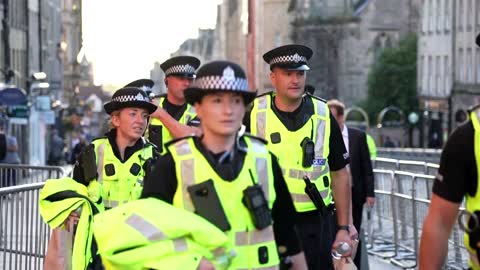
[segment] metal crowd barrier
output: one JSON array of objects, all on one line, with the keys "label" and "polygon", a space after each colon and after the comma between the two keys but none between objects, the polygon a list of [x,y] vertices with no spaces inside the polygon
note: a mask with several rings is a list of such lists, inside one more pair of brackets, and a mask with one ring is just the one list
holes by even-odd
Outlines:
[{"label": "metal crowd barrier", "polygon": [[45,180],[52,178],[59,178],[68,174],[68,171],[61,167],[0,164],[0,175],[17,175],[17,185],[8,187],[4,187],[0,186],[0,269],[43,269],[43,262],[51,232],[47,224],[44,223],[39,213],[38,204],[40,191],[44,184]]},{"label": "metal crowd barrier", "polygon": [[[367,227],[374,227],[369,230],[368,240],[369,246],[369,253],[389,260],[393,264],[405,269],[417,268],[417,262],[421,232],[424,220],[427,214],[430,201],[432,188],[435,177],[430,175],[394,170],[374,169],[376,202],[373,211],[375,219],[367,219]],[[468,257],[463,241],[463,233],[456,224],[449,240],[448,256],[445,269],[461,269],[467,265]]]},{"label": "metal crowd barrier", "polygon": [[50,166],[33,166],[21,164],[8,164],[0,163],[0,188],[18,185],[43,182],[47,179],[52,178],[58,178],[65,175],[65,171],[62,167]]},{"label": "metal crowd barrier", "polygon": [[378,158],[372,160],[372,166],[376,169],[395,170],[408,172],[435,176],[438,172],[439,165],[437,164],[423,161],[405,160],[401,160],[389,158],[378,157]]}]

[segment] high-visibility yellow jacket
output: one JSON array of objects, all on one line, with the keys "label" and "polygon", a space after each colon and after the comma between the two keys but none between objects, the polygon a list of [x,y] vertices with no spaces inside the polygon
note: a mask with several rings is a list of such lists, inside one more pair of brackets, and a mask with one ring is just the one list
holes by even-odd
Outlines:
[{"label": "high-visibility yellow jacket", "polygon": [[[145,176],[144,163],[149,159],[153,157],[155,151],[154,146],[149,143],[145,143],[145,146],[129,157],[129,159],[123,162],[118,159],[113,152],[113,149],[107,137],[102,137],[93,141],[95,149],[96,156],[97,172],[98,176],[97,181],[100,185],[99,194],[93,194],[92,187],[96,182],[92,181],[89,187],[89,196],[95,197],[102,196],[102,202],[106,208],[112,208],[130,201],[136,200],[140,197],[143,187],[143,181]],[[95,201],[92,197],[91,199]]]},{"label": "high-visibility yellow jacket", "polygon": [[204,257],[215,265],[217,269],[227,269],[228,265],[233,254],[226,235],[221,231],[201,217],[154,198],[149,198],[134,201],[99,214],[95,216],[93,225],[94,235],[99,247],[99,252],[106,270],[136,270],[151,269],[196,270],[200,261]]},{"label": "high-visibility yellow jacket", "polygon": [[242,169],[236,179],[229,181],[222,179],[209,163],[205,157],[196,147],[193,138],[189,137],[168,145],[168,149],[174,159],[178,185],[173,200],[174,206],[194,212],[192,201],[187,191],[187,187],[200,183],[210,179],[212,180],[221,205],[232,228],[226,233],[237,254],[229,269],[277,269],[279,261],[272,225],[261,230],[257,229],[253,223],[248,210],[242,202],[243,191],[255,182],[260,184],[271,210],[276,195],[273,182],[272,157],[268,151],[266,146],[260,139],[249,136],[243,136],[247,146],[247,152]]},{"label": "high-visibility yellow jacket", "polygon": [[92,202],[87,198],[87,187],[70,178],[62,178],[60,179],[51,179],[47,180],[40,193],[39,206],[40,213],[45,222],[53,229],[62,227],[65,221],[73,211],[80,210],[80,216],[75,234],[72,255],[72,264],[73,270],[85,270],[89,264],[93,262],[92,245],[92,240],[93,232],[91,228],[91,222],[93,215],[101,210]]},{"label": "high-visibility yellow jacket", "polygon": [[[268,147],[277,157],[280,165],[284,173],[284,177],[293,200],[297,212],[315,211],[316,207],[305,192],[305,184],[303,180],[303,176],[308,176],[313,184],[315,184],[326,206],[332,203],[330,170],[328,164],[330,129],[330,116],[328,107],[325,101],[311,96],[304,97],[312,99],[314,107],[314,113],[306,123],[298,131],[289,131],[282,122],[276,115],[272,109],[273,93],[261,96],[254,100],[251,112],[250,126],[250,130],[252,134],[263,138],[269,142]],[[315,157],[312,166],[306,168],[302,166],[302,141],[307,138],[314,142],[314,153]],[[271,138],[273,133],[278,133],[280,137],[279,141],[275,141]]]},{"label": "high-visibility yellow jacket", "polygon": [[[170,141],[174,139],[172,135],[168,129],[166,129],[162,122],[158,119],[152,117],[148,128],[146,133],[149,135],[147,137],[151,143],[156,143],[151,140],[150,135],[150,130],[154,125],[159,130],[162,142],[161,145],[156,145],[160,150],[161,154],[166,154],[166,148],[164,147],[165,143]],[[187,107],[179,119],[178,122],[185,125],[191,120],[195,118],[196,116],[195,108],[189,104],[186,104]],[[163,108],[163,103],[166,97],[161,97],[159,100],[159,104],[158,106]]]},{"label": "high-visibility yellow jacket", "polygon": [[[466,210],[471,213],[475,213],[476,211],[480,211],[480,183],[480,163],[480,108],[478,108],[472,112],[471,112],[470,116],[474,129],[474,151],[476,163],[477,179],[475,179],[477,182],[477,189],[473,197],[467,193],[466,198]],[[473,240],[469,238],[472,237],[467,233],[465,233],[464,236],[465,245],[470,254],[470,259],[469,264],[470,268],[476,270],[480,270],[479,256],[476,253],[480,254],[480,249],[477,245],[480,243],[480,239]],[[480,234],[477,231],[476,234]],[[469,241],[472,240],[472,243]]]}]

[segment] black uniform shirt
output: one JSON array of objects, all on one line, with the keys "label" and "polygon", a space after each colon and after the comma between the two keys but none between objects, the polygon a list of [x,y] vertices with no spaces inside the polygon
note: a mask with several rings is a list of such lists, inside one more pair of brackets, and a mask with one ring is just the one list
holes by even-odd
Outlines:
[{"label": "black uniform shirt", "polygon": [[185,111],[187,107],[187,103],[185,103],[182,105],[176,105],[169,102],[167,97],[166,96],[162,104],[162,108],[167,111],[167,113],[171,116],[176,120],[179,121]]},{"label": "black uniform shirt", "polygon": [[470,121],[459,127],[452,133],[445,146],[442,152],[439,171],[433,187],[433,192],[437,195],[445,199],[454,203],[461,203],[464,197],[467,193],[474,197],[477,187],[477,176],[478,174],[475,161],[474,146],[474,130],[472,122]]},{"label": "black uniform shirt", "polygon": [[[275,114],[289,131],[294,131],[298,130],[306,124],[314,113],[314,106],[312,100],[309,96],[305,96],[302,100],[301,105],[296,110],[289,112],[280,111],[275,105],[273,97],[271,106]],[[329,148],[330,150],[328,158],[328,163],[331,171],[337,171],[345,167],[349,161],[348,154],[345,147],[341,131],[334,117],[330,111],[330,129]],[[248,132],[250,128],[251,111],[246,114],[244,122]]]},{"label": "black uniform shirt", "polygon": [[[296,254],[302,250],[295,230],[294,222],[292,218],[295,211],[292,200],[289,193],[279,165],[275,156],[271,154],[273,167],[274,185],[276,196],[272,210],[272,217],[274,221],[274,225],[275,239],[278,246],[285,246],[287,249],[285,255],[291,255]],[[175,171],[175,163],[171,154],[167,153],[159,159],[155,165],[151,175],[145,179],[142,198],[153,197],[160,199],[168,203],[173,203],[173,198],[177,189],[178,181]],[[225,153],[219,153],[215,154],[207,150],[197,137],[193,139],[197,148],[206,158],[214,170],[226,181],[232,181],[237,178],[243,166],[245,155],[243,151],[236,149],[232,158],[226,158],[221,164],[218,160]],[[242,138],[240,142],[240,146],[246,146],[245,142]]]},{"label": "black uniform shirt", "polygon": [[[122,160],[120,153],[120,151],[116,142],[116,129],[111,129],[110,131],[105,134],[106,138],[108,139],[110,144],[112,148],[112,150],[115,156],[121,163],[125,163],[131,156],[139,150],[143,148],[145,144],[142,138],[138,139],[136,143],[132,146],[128,146],[125,148],[124,155],[124,159]],[[76,164],[73,171],[73,179],[80,182],[84,182],[84,177],[82,169]]]}]

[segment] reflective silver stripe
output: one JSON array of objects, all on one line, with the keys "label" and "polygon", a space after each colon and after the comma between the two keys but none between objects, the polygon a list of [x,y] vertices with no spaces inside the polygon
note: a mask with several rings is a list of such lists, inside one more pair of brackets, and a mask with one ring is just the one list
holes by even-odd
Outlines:
[{"label": "reflective silver stripe", "polygon": [[279,266],[267,266],[265,267],[246,268],[237,268],[237,270],[278,270],[279,268]]},{"label": "reflective silver stripe", "polygon": [[192,154],[192,152],[189,145],[187,140],[183,140],[176,143],[175,144],[175,148],[178,156],[182,156]]},{"label": "reflective silver stripe", "polygon": [[113,208],[119,206],[120,204],[124,204],[128,202],[128,200],[121,201],[111,200],[104,199],[103,202],[104,202],[104,206],[109,208]]},{"label": "reflective silver stripe", "polygon": [[[260,97],[262,98],[258,98],[258,108],[259,112],[257,112],[256,117],[256,123],[257,131],[256,135],[262,138],[266,138],[265,135],[266,117],[266,113],[268,98],[266,97]],[[253,123],[249,124],[252,125],[252,124]]]},{"label": "reflective silver stripe", "polygon": [[248,232],[236,232],[235,235],[235,246],[242,246],[259,244],[271,241],[274,241],[273,227],[271,226],[270,226],[262,230],[256,230]]},{"label": "reflective silver stripe", "polygon": [[196,209],[194,209],[192,201],[186,188],[195,184],[194,171],[194,169],[195,163],[193,158],[190,159],[180,161],[181,171],[182,193],[184,208],[189,211],[193,212]]},{"label": "reflective silver stripe", "polygon": [[[313,166],[313,171],[299,170],[295,169],[291,169],[290,168],[288,177],[294,179],[303,180],[304,175],[307,175],[312,181],[317,179],[321,176],[326,174],[329,173],[329,166],[327,162],[324,166]],[[320,168],[324,167],[323,168],[323,169]]]},{"label": "reflective silver stripe", "polygon": [[323,102],[319,100],[313,99],[316,101],[317,109],[317,114],[323,117],[326,117],[326,114],[327,110],[326,112],[327,105]]},{"label": "reflective silver stripe", "polygon": [[316,136],[314,150],[315,154],[315,158],[325,158],[326,160],[326,157],[324,157],[324,146],[325,148],[324,141],[325,137],[326,121],[319,119],[318,119],[317,123]]},{"label": "reflective silver stripe", "polygon": [[167,236],[160,230],[154,225],[149,222],[142,217],[136,214],[132,214],[132,215],[128,217],[125,221],[125,223],[129,225],[141,234],[147,239],[150,241],[158,241],[167,239]]},{"label": "reflective silver stripe", "polygon": [[100,144],[97,151],[98,153],[97,172],[98,176],[97,180],[101,185],[103,182],[103,172],[104,156],[104,152],[106,145],[106,143],[101,143],[103,144]]},{"label": "reflective silver stripe", "polygon": [[257,133],[254,135],[261,137],[261,138],[265,138],[265,132],[266,112],[264,111],[257,113],[257,117],[256,121]]},{"label": "reflective silver stripe", "polygon": [[177,252],[183,252],[188,250],[188,245],[185,239],[183,238],[178,238],[173,240],[174,250]]},{"label": "reflective silver stripe", "polygon": [[267,161],[265,158],[261,158],[257,157],[256,160],[256,169],[258,177],[259,184],[260,184],[263,190],[265,197],[266,201],[268,202],[270,201],[269,194],[269,180],[267,168]]},{"label": "reflective silver stripe", "polygon": [[[308,195],[303,193],[299,194],[300,193],[291,193],[292,199],[294,202],[303,203],[308,202],[312,202],[312,201]],[[329,190],[327,189],[323,190],[319,190],[319,192],[323,199],[325,200],[329,194]]]}]

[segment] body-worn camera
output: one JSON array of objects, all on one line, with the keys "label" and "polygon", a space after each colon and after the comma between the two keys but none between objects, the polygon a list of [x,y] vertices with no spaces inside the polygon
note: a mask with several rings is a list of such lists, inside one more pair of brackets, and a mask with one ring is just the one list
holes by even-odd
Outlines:
[{"label": "body-worn camera", "polygon": [[242,201],[249,211],[254,224],[257,229],[261,230],[271,225],[272,222],[271,211],[269,208],[268,203],[266,199],[262,189],[260,185],[256,184],[246,188],[243,192],[243,197]]},{"label": "body-worn camera", "polygon": [[88,186],[89,183],[97,177],[97,167],[96,162],[94,144],[89,144],[91,145],[86,146],[79,156],[78,161],[79,159],[79,164],[82,169],[84,178],[84,185]]},{"label": "body-worn camera", "polygon": [[315,157],[315,153],[314,148],[315,147],[314,143],[310,138],[306,137],[302,140],[301,144],[302,150],[302,166],[306,168],[310,167],[313,165],[313,161]]}]

